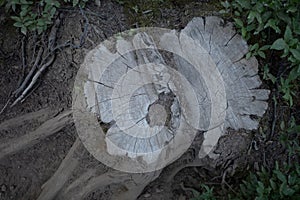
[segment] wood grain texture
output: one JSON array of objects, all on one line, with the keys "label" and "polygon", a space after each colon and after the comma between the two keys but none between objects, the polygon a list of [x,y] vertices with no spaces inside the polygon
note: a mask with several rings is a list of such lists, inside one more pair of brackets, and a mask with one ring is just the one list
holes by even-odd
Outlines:
[{"label": "wood grain texture", "polygon": [[[73,112],[78,132],[89,133],[79,136],[88,150],[97,154],[93,155],[107,165],[114,168],[141,170],[160,169],[153,172],[135,174],[117,171],[110,168],[101,173],[98,165],[81,171],[75,170],[76,177],[65,178],[55,188],[55,199],[83,199],[95,191],[105,194],[108,186],[111,194],[105,197],[111,199],[136,199],[147,185],[158,177],[161,171],[158,161],[163,161],[170,164],[182,155],[182,146],[191,144],[196,133],[204,132],[204,140],[194,141],[191,148],[198,154],[187,162],[177,163],[169,172],[169,182],[183,168],[191,166],[205,166],[215,158],[213,152],[221,136],[226,133],[226,128],[252,130],[257,128],[258,122],[253,116],[261,117],[267,108],[268,90],[260,89],[261,82],[258,75],[258,64],[255,58],[247,60],[244,57],[248,50],[246,42],[235,32],[231,23],[225,24],[219,17],[193,18],[182,32],[163,30],[158,34],[154,34],[149,30],[128,33],[104,42],[88,54],[75,83],[74,95],[76,99]],[[60,180],[57,174],[68,173],[66,165],[67,157],[59,169],[46,185],[56,183]],[[163,144],[168,142],[172,142],[179,148],[160,150]],[[115,150],[114,145],[119,146],[121,150]],[[150,156],[141,154],[156,152]],[[171,154],[177,151],[176,157]],[[177,135],[176,131],[183,133]],[[75,162],[80,163],[81,158]],[[203,159],[206,155],[210,156]]]},{"label": "wood grain texture", "polygon": [[194,18],[183,31],[183,32],[191,37],[208,51],[215,63],[222,76],[225,85],[227,102],[228,106],[226,112],[226,118],[225,127],[228,128],[238,129],[242,128],[250,130],[256,129],[258,125],[258,121],[250,117],[251,115],[262,116],[267,108],[267,102],[265,102],[268,98],[269,94],[269,90],[259,89],[261,82],[258,73],[258,65],[257,60],[253,57],[248,60],[244,59],[245,55],[248,51],[248,46],[244,40],[235,31],[231,23],[225,24],[221,18],[215,17],[207,17],[205,18]]}]

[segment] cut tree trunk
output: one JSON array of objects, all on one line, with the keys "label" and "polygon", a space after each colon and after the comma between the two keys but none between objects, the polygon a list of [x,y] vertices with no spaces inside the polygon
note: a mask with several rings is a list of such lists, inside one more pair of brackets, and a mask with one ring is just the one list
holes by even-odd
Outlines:
[{"label": "cut tree trunk", "polygon": [[[59,199],[83,199],[93,192],[97,191],[104,194],[108,187],[112,194],[104,197],[108,199],[136,199],[148,183],[156,179],[163,168],[176,160],[190,147],[196,150],[196,155],[190,161],[183,164],[176,165],[170,173],[170,180],[182,169],[189,166],[201,166],[218,156],[213,152],[221,136],[225,134],[227,128],[252,130],[258,127],[258,118],[262,116],[267,108],[268,90],[259,89],[261,82],[258,75],[258,64],[255,58],[245,59],[245,55],[248,51],[248,47],[245,41],[236,33],[231,23],[225,24],[223,20],[217,17],[207,17],[203,18],[194,18],[180,33],[165,29],[152,29],[148,28],[128,31],[102,43],[88,54],[76,78],[74,90],[73,113],[77,130],[80,138],[87,150],[98,160],[108,166],[117,170],[110,169],[100,174],[99,165],[82,171],[72,178],[66,179],[52,189],[53,195],[48,197]],[[68,174],[68,155],[53,177],[48,181],[41,194],[49,193],[53,184],[60,182],[59,174]],[[203,143],[193,141],[194,137],[203,134]]]}]

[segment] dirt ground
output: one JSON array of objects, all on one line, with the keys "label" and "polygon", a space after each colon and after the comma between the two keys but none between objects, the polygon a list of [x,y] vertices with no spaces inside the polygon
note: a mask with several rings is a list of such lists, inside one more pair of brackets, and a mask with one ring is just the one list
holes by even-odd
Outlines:
[{"label": "dirt ground", "polygon": [[[18,104],[12,108],[7,108],[0,116],[0,137],[1,143],[19,138],[35,130],[48,120],[71,108],[73,83],[77,72],[87,52],[102,41],[116,33],[132,28],[148,25],[162,27],[181,29],[195,16],[215,15],[217,10],[214,6],[215,1],[189,1],[188,5],[180,4],[174,4],[172,8],[159,8],[159,14],[155,13],[148,18],[144,16],[135,17],[130,5],[125,6],[111,0],[103,1],[100,7],[90,3],[85,9],[88,20],[88,34],[82,47],[77,49],[67,48],[57,52],[56,60],[47,70],[37,83],[38,87],[28,96],[24,102]],[[192,151],[188,152],[177,161],[164,169],[159,178],[149,184],[138,199],[187,199],[193,196],[189,188],[199,189],[201,181],[213,185],[220,185],[226,171],[228,183],[239,182],[233,176],[245,174],[245,169],[255,169],[261,162],[269,162],[283,155],[280,144],[276,142],[263,143],[263,138],[255,135],[256,131],[249,132],[241,130],[239,131],[231,131],[221,139],[220,144],[216,151],[221,154],[220,158],[215,162],[202,167],[191,167],[185,168],[178,172],[173,180],[169,180],[170,172],[183,162],[194,156]],[[41,191],[41,187],[55,172],[75,141],[76,137],[75,125],[67,119],[56,133],[37,141],[32,145],[27,146],[0,159],[0,200],[14,199],[18,200],[37,199]],[[34,35],[23,36],[12,25],[12,21],[1,14],[0,25],[0,109],[5,105],[10,95],[18,86],[23,77],[31,69],[22,67],[22,54],[21,49],[22,39],[25,43],[26,63],[32,62],[32,47],[35,43]],[[63,14],[62,22],[57,35],[57,44],[70,40],[74,43],[78,44],[87,22],[78,9],[70,8],[64,8],[59,11]],[[85,199],[108,199],[110,191],[109,187],[102,191],[96,191],[88,195]],[[82,168],[92,165],[103,165],[97,161],[83,148],[81,154],[86,154],[89,159],[86,165],[82,164]],[[271,111],[269,110],[262,121],[262,126],[269,126]],[[33,113],[30,117],[27,113]]]}]

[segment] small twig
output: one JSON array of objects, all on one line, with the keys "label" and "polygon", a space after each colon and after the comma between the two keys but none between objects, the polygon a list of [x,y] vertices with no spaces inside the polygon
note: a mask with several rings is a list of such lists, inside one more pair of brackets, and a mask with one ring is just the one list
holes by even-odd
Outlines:
[{"label": "small twig", "polygon": [[30,79],[35,71],[36,71],[36,69],[41,58],[41,56],[43,52],[43,48],[41,46],[38,53],[34,64],[30,71],[27,75],[25,79],[19,88],[12,93],[16,96],[17,96],[23,91],[27,84]]},{"label": "small twig", "polygon": [[39,81],[33,89],[21,100],[21,103],[23,103],[34,91],[38,88],[41,83],[41,81]]},{"label": "small twig", "polygon": [[23,36],[21,45],[22,59],[22,75],[23,77],[25,73],[26,63],[26,59],[25,55],[26,57],[25,52],[25,36],[24,38]]},{"label": "small twig", "polygon": [[60,15],[56,20],[54,24],[51,29],[50,34],[49,32],[48,44],[48,48],[51,52],[54,48],[55,42],[56,42],[57,32],[59,28],[61,20],[60,17]]},{"label": "small twig", "polygon": [[274,134],[275,130],[276,123],[277,119],[277,106],[276,97],[274,93],[273,99],[274,97],[273,104],[273,110],[274,108],[273,113],[273,118],[272,122],[271,131],[270,138],[272,138]]},{"label": "small twig", "polygon": [[[9,98],[3,108],[1,109],[1,111],[0,111],[0,116],[4,111],[7,107],[9,103],[11,101],[11,97],[9,97]],[[9,95],[10,96],[10,95]]]},{"label": "small twig", "polygon": [[183,182],[181,182],[180,185],[181,189],[186,192],[187,191],[193,193],[194,193],[195,189],[189,188],[184,186]]},{"label": "small twig", "polygon": [[28,86],[22,93],[13,103],[10,107],[13,107],[15,105],[25,97],[26,95],[36,82],[37,80],[41,75],[44,70],[54,61],[55,55],[56,54],[53,54],[49,61],[41,66],[41,67],[36,73],[32,79],[29,85]]},{"label": "small twig", "polygon": [[236,195],[238,195],[238,194],[225,180],[223,183]]}]

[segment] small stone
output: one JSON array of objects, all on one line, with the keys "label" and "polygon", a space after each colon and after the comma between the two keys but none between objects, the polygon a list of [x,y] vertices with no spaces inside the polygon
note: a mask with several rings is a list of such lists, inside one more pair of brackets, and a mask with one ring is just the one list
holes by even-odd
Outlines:
[{"label": "small stone", "polygon": [[95,4],[99,7],[101,6],[101,1],[99,0],[95,0]]},{"label": "small stone", "polygon": [[15,185],[11,185],[10,188],[10,190],[13,190],[17,187]]},{"label": "small stone", "polygon": [[3,184],[1,187],[1,191],[4,192],[6,192],[7,188],[6,185]]},{"label": "small stone", "polygon": [[146,199],[147,198],[151,197],[151,194],[147,193],[143,195]]},{"label": "small stone", "polygon": [[155,189],[156,193],[164,192],[163,191],[163,189],[157,188]]}]

